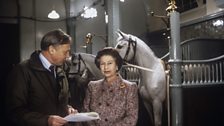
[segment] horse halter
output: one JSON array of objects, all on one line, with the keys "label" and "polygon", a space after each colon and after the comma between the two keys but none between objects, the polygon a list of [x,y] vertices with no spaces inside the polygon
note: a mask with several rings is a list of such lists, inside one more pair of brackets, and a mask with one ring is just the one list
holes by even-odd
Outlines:
[{"label": "horse halter", "polygon": [[124,57],[123,60],[127,62],[127,58],[130,51],[131,46],[132,46],[134,51],[134,55],[130,61],[133,61],[135,57],[136,53],[136,48],[137,44],[135,39],[135,41],[130,38],[132,37],[129,37],[128,44],[128,49],[127,49]]},{"label": "horse halter", "polygon": [[[78,54],[78,68],[77,72],[69,72],[70,75],[79,74],[81,77],[82,75],[83,74],[79,72],[81,72],[81,63],[83,63],[86,70],[87,67],[86,64],[81,55],[82,54]],[[73,65],[74,65],[73,61],[76,56],[74,57],[72,57],[71,61]]]}]

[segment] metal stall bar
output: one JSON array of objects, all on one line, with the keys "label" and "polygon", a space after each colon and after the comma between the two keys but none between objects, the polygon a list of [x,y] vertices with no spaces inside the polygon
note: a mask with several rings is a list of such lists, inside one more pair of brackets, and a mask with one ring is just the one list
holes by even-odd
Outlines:
[{"label": "metal stall bar", "polygon": [[181,73],[182,53],[180,43],[180,16],[178,12],[174,10],[177,8],[174,0],[170,0],[172,1],[168,4],[171,5],[166,9],[169,11],[170,19],[171,36],[170,51],[170,58],[169,63],[171,67],[171,78],[172,80],[170,84],[170,91],[171,109],[171,125],[174,126],[181,126],[183,125],[182,100],[182,88]]}]

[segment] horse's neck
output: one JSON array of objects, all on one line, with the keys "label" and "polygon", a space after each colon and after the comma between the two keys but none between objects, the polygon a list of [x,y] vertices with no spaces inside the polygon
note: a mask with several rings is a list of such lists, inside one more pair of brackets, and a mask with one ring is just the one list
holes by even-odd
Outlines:
[{"label": "horse's neck", "polygon": [[89,54],[80,53],[81,56],[84,61],[84,62],[89,63],[94,63],[95,57],[93,55]]},{"label": "horse's neck", "polygon": [[158,62],[158,58],[155,56],[153,51],[146,45],[140,45],[142,46],[137,46],[135,60],[137,64],[138,65],[143,67],[152,68],[154,64]]},{"label": "horse's neck", "polygon": [[94,67],[95,65],[95,61],[94,63],[95,57],[95,56],[90,54],[80,53],[81,56],[85,64],[88,68]]},{"label": "horse's neck", "polygon": [[95,61],[95,56],[90,54],[86,54],[82,53],[81,55],[86,65],[89,70],[97,79],[101,79],[103,77],[99,69],[96,67],[95,63],[94,59]]}]

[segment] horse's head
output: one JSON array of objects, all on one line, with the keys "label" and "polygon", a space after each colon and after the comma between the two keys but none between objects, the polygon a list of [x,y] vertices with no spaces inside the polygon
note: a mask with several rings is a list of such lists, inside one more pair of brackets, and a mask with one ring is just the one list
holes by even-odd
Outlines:
[{"label": "horse's head", "polygon": [[65,70],[68,76],[68,78],[75,78],[77,76],[82,77],[86,76],[85,73],[87,69],[85,62],[82,58],[80,54],[76,53],[72,53],[71,56],[72,57],[68,60],[66,62],[67,69]]},{"label": "horse's head", "polygon": [[118,51],[121,56],[124,60],[128,61],[132,60],[135,56],[136,50],[136,37],[132,35],[123,33],[124,32],[118,31],[118,36],[119,36],[117,40],[117,43],[115,47]]},{"label": "horse's head", "polygon": [[95,62],[95,55],[84,53],[72,53],[71,56],[72,57],[68,60],[67,60],[65,70],[68,77],[68,79],[77,79],[94,80],[103,78],[103,76],[101,72],[96,66],[94,60]]}]

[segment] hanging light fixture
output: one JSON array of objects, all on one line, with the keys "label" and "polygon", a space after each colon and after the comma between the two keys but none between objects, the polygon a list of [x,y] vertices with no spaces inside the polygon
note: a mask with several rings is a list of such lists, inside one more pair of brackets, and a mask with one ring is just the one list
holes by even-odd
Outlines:
[{"label": "hanging light fixture", "polygon": [[105,23],[108,24],[108,15],[105,11]]},{"label": "hanging light fixture", "polygon": [[85,19],[97,17],[97,10],[94,8],[92,8],[84,7],[83,11],[84,9],[84,13],[81,14],[82,17],[87,18]]},{"label": "hanging light fixture", "polygon": [[48,18],[52,19],[56,19],[60,18],[60,16],[54,9],[48,14]]}]

